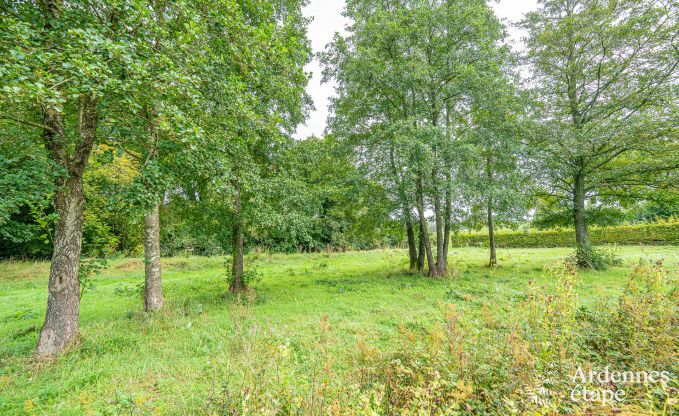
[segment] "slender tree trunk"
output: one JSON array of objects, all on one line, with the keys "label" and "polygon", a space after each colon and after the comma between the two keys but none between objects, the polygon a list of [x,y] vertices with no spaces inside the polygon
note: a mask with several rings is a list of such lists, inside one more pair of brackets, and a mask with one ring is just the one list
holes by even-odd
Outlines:
[{"label": "slender tree trunk", "polygon": [[429,238],[428,230],[424,208],[424,201],[422,179],[418,176],[416,183],[417,207],[421,230],[421,236],[422,244],[424,247],[424,251],[426,255],[429,272],[429,276],[438,276]]},{"label": "slender tree trunk", "polygon": [[[160,205],[156,204],[152,209],[145,213],[144,220],[145,274],[144,301],[144,310],[148,312],[160,310],[164,305],[164,299],[163,295],[160,244]],[[148,126],[148,155],[146,163],[152,161],[157,155],[159,136],[157,126],[157,112],[152,108],[145,108],[144,110],[146,117],[149,121]]]},{"label": "slender tree trunk", "polygon": [[[444,275],[443,271],[445,267],[444,260],[444,244],[443,229],[444,227],[441,209],[440,199],[438,195],[434,195],[434,200],[435,225],[436,229],[436,247],[437,249],[436,254],[435,271],[434,276],[442,276]],[[438,192],[437,190],[434,192]]]},{"label": "slender tree trunk", "polygon": [[492,151],[490,148],[486,157],[486,172],[488,183],[490,189],[488,193],[487,208],[487,223],[489,231],[489,238],[490,254],[489,267],[493,267],[497,266],[496,247],[494,231],[493,206],[493,200],[492,196],[493,184],[492,155]]},{"label": "slender tree trunk", "polygon": [[418,252],[417,267],[417,271],[422,272],[424,271],[425,261],[425,245],[423,236],[425,232],[422,227],[421,223],[418,219],[417,223],[417,227],[419,231],[418,236]]},{"label": "slender tree trunk", "polygon": [[164,304],[160,257],[161,259],[159,235],[160,230],[159,211],[159,206],[157,203],[150,211],[145,214],[144,221],[144,228],[145,268],[144,307],[145,311],[155,311],[161,309]]},{"label": "slender tree trunk", "polygon": [[417,269],[418,255],[414,229],[411,217],[409,212],[405,212],[406,220],[406,226],[408,246],[409,256],[409,270],[414,271]]},{"label": "slender tree trunk", "polygon": [[489,233],[490,257],[489,266],[494,268],[497,264],[496,247],[494,232],[494,224],[492,206],[492,201],[489,197],[487,208],[488,227]]},{"label": "slender tree trunk", "polygon": [[48,288],[48,303],[45,319],[36,349],[36,355],[44,357],[57,355],[78,339],[78,329],[80,298],[80,287],[79,276],[82,235],[84,200],[83,187],[83,175],[96,137],[97,121],[97,102],[95,96],[87,94],[82,97],[80,103],[79,126],[80,134],[71,158],[67,158],[68,151],[64,142],[63,121],[59,112],[52,108],[43,109],[43,122],[46,128],[43,134],[44,141],[54,160],[66,168],[67,177],[58,183],[54,204],[55,210],[59,217],[55,231],[54,246]]},{"label": "slender tree trunk", "polygon": [[240,186],[237,180],[232,181],[235,190],[234,197],[232,235],[232,277],[230,287],[230,291],[235,293],[241,291],[246,287],[243,279],[244,261],[243,257],[244,255],[244,241],[242,220]]},{"label": "slender tree trunk", "polygon": [[[450,237],[452,213],[451,202],[452,197],[451,170],[449,163],[444,163],[445,175],[444,215],[444,226],[443,259],[443,266],[442,275],[444,276],[448,274],[447,266],[448,264],[448,257],[450,242]],[[448,140],[452,142],[452,138],[450,126],[450,111],[449,102],[446,100],[445,113],[445,133]]]},{"label": "slender tree trunk", "polygon": [[447,275],[448,271],[447,272],[448,255],[450,242],[451,220],[452,215],[451,208],[450,181],[450,176],[451,175],[447,174],[447,182],[444,203],[445,204],[444,211],[444,231],[443,254],[443,275]]},{"label": "slender tree trunk", "polygon": [[585,213],[585,176],[582,170],[574,177],[573,200],[573,211],[576,239],[576,256],[579,268],[592,268],[591,253],[591,247]]},{"label": "slender tree trunk", "polygon": [[398,196],[401,201],[407,236],[409,255],[409,268],[412,272],[417,269],[417,263],[418,255],[410,207],[403,186],[403,182],[400,176],[395,160],[393,145],[389,150],[390,166],[394,181],[396,185]]}]

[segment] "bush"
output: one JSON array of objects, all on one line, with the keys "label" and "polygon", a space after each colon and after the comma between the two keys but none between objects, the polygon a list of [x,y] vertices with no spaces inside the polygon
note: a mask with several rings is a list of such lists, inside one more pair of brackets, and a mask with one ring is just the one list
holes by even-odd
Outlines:
[{"label": "bush", "polygon": [[[610,227],[590,227],[590,238],[593,245],[607,245],[611,244],[624,245],[679,245],[679,221],[672,219],[668,221]],[[569,247],[575,244],[575,230],[559,229],[544,231],[529,230],[523,231],[496,231],[496,247],[511,248]],[[474,233],[465,234],[461,233],[451,238],[451,244],[455,247],[471,246],[488,247],[488,234]]]},{"label": "bush", "polygon": [[[611,246],[607,247],[590,247],[588,254],[588,260],[594,270],[605,270],[610,267],[623,265],[623,260],[615,246]],[[578,264],[577,252],[567,258],[565,260],[574,264]]]}]

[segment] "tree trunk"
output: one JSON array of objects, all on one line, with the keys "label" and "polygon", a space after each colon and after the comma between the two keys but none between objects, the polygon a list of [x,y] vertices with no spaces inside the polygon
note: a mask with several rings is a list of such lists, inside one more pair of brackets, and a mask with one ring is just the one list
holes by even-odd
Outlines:
[{"label": "tree trunk", "polygon": [[64,142],[63,121],[59,112],[52,108],[43,108],[43,122],[46,127],[43,133],[43,138],[53,160],[64,166],[67,172],[67,177],[58,183],[54,201],[55,210],[59,217],[55,231],[54,246],[48,288],[48,303],[45,319],[36,348],[36,354],[43,357],[56,355],[77,340],[80,302],[80,285],[79,276],[82,235],[84,202],[83,185],[83,174],[91,153],[96,135],[98,117],[97,110],[97,101],[93,94],[84,94],[80,101],[79,128],[80,133],[71,158],[67,157],[68,151]]},{"label": "tree trunk", "polygon": [[159,205],[157,204],[148,212],[144,215],[144,228],[145,268],[144,307],[145,312],[156,311],[162,308],[164,303],[162,284],[160,244],[159,237],[160,226],[159,221]]},{"label": "tree trunk", "polygon": [[445,276],[448,272],[447,268],[449,248],[450,242],[450,237],[452,213],[451,206],[451,176],[447,168],[446,179],[446,188],[444,200],[444,226],[443,249],[443,264],[442,275]]},{"label": "tree trunk", "polygon": [[398,169],[396,165],[393,145],[389,150],[391,172],[396,185],[398,195],[401,201],[404,219],[406,226],[409,254],[409,268],[411,272],[417,269],[418,254],[412,220],[411,212],[406,193],[403,188],[403,183],[400,177]]},{"label": "tree trunk", "polygon": [[[436,249],[437,247],[434,276],[443,276],[445,267],[444,258],[444,233],[443,229],[444,227],[441,209],[440,199],[438,195],[434,195],[434,202],[435,223],[436,231]],[[434,191],[438,193],[438,190]]]},{"label": "tree trunk", "polygon": [[417,269],[418,255],[413,224],[411,219],[410,212],[405,212],[406,220],[406,226],[407,236],[409,255],[409,270],[414,271]]},{"label": "tree trunk", "polygon": [[576,239],[576,255],[578,267],[583,268],[592,268],[591,253],[591,247],[585,214],[585,196],[586,192],[585,185],[585,176],[582,170],[574,177],[573,200],[573,211]]},{"label": "tree trunk", "polygon": [[418,238],[418,252],[417,267],[417,271],[422,272],[424,271],[425,259],[425,247],[423,235],[424,231],[419,220],[418,219],[417,226],[419,231]]},{"label": "tree trunk", "polygon": [[490,257],[489,266],[493,267],[497,266],[496,247],[494,232],[494,224],[492,208],[492,201],[489,197],[487,211],[488,225],[489,235]]},{"label": "tree trunk", "polygon": [[245,288],[245,284],[243,278],[244,261],[243,256],[244,249],[243,248],[244,241],[242,223],[240,186],[238,180],[233,180],[232,182],[235,191],[234,196],[234,207],[232,229],[232,277],[230,285],[230,291],[235,293],[241,291]]},{"label": "tree trunk", "polygon": [[427,260],[429,271],[429,276],[437,276],[436,264],[434,260],[429,237],[427,224],[424,209],[424,202],[422,181],[421,177],[418,177],[416,182],[417,206],[421,230],[421,245],[423,245]]},{"label": "tree trunk", "polygon": [[77,342],[80,298],[79,270],[82,239],[83,212],[84,202],[82,176],[68,179],[61,189],[56,193],[54,202],[56,213],[60,216],[55,231],[54,246],[48,288],[48,302],[45,321],[41,331],[36,351],[38,356],[52,356],[61,352],[71,344]]}]

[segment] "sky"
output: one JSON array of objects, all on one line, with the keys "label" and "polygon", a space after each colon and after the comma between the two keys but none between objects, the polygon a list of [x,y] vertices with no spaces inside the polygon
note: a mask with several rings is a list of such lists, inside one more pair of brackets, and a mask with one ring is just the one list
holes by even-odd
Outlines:
[{"label": "sky", "polygon": [[[323,51],[336,32],[346,34],[344,28],[349,22],[342,14],[345,2],[341,0],[311,0],[304,10],[305,16],[313,18],[308,31],[308,36],[311,42],[314,53]],[[330,100],[334,93],[334,83],[321,84],[322,68],[319,62],[315,59],[304,68],[313,75],[307,87],[307,91],[313,100],[315,109],[311,112],[309,117],[304,125],[300,125],[295,134],[295,138],[303,139],[313,135],[320,137],[324,134]],[[490,2],[497,16],[509,24],[519,21],[524,13],[537,9],[537,0],[501,0]],[[509,27],[510,40],[514,49],[522,50],[521,40],[522,34],[518,28]]]}]

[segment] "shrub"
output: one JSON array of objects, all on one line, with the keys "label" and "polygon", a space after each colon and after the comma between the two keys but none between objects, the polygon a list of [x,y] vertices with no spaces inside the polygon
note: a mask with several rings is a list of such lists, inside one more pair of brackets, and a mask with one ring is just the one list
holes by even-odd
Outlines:
[{"label": "shrub", "polygon": [[[623,265],[623,261],[615,246],[609,247],[590,247],[589,252],[589,259],[591,266],[594,270],[605,270],[610,267]],[[574,264],[578,264],[577,253],[575,253],[566,259],[566,261]]]},{"label": "shrub", "polygon": [[[593,245],[679,245],[679,221],[672,219],[668,221],[610,227],[590,227],[590,238]],[[542,231],[531,230],[519,231],[496,231],[496,243],[498,247],[511,248],[568,247],[575,245],[575,230],[561,229]],[[488,247],[488,234],[474,233],[461,233],[451,237],[451,244],[458,247],[467,246]]]}]

